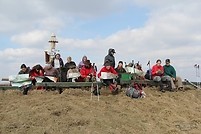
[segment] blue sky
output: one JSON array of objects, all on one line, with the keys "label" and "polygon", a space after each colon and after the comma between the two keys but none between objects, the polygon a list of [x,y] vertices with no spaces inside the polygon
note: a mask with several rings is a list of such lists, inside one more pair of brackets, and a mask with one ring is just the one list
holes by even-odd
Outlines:
[{"label": "blue sky", "polygon": [[1,0],[0,3],[0,44],[0,48],[1,70],[6,70],[0,72],[0,77],[5,77],[17,73],[21,64],[24,63],[31,67],[37,63],[44,65],[44,50],[49,49],[48,41],[52,33],[55,33],[59,42],[57,46],[65,63],[67,57],[71,56],[76,63],[79,63],[83,55],[87,55],[90,60],[96,63],[99,68],[102,66],[104,58],[109,48],[114,48],[116,52],[116,65],[120,59],[128,63],[132,60],[140,61],[145,71],[149,68],[145,65],[150,59],[153,66],[157,59],[165,60],[166,58],[170,58],[172,63],[176,69],[179,76],[195,81],[195,71],[194,64],[201,64],[201,55],[200,57],[201,43],[201,1],[197,0],[171,0],[167,1],[155,0],[105,0],[97,1],[86,0],[82,1],[78,0],[39,0],[31,1],[21,0],[17,1],[5,0]]}]

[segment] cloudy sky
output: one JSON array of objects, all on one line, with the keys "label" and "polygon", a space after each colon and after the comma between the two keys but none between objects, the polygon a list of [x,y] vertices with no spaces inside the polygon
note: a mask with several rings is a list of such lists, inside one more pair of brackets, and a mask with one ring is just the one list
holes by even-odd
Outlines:
[{"label": "cloudy sky", "polygon": [[172,63],[177,70],[177,74],[183,78],[187,78],[194,81],[196,80],[194,64],[201,64],[201,6],[201,0],[170,0],[166,1],[158,0],[36,0],[32,1],[22,0],[15,1],[11,0],[0,0],[0,58],[1,62],[0,65],[1,69],[0,73],[0,77],[6,77],[10,75],[18,73],[21,64],[24,63],[31,67],[35,64],[39,63],[44,66],[44,50],[48,49],[49,45],[48,41],[52,33],[55,33],[59,42],[57,46],[65,63],[67,57],[71,56],[76,63],[80,62],[82,56],[87,55],[91,62],[95,62],[99,68],[103,65],[103,60],[109,48],[114,48],[116,52],[116,65],[120,59],[128,63],[132,60],[139,61],[142,65],[144,70],[148,69],[147,63],[150,59],[152,65],[154,65],[156,60],[160,59],[164,62],[165,58],[170,58]]}]

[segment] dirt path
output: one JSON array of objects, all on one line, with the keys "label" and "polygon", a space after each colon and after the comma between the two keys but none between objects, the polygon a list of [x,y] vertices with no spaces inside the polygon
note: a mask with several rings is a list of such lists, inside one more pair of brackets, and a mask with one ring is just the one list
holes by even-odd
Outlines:
[{"label": "dirt path", "polygon": [[104,95],[100,96],[100,102],[94,97],[92,101],[90,99],[90,91],[83,91],[79,89],[69,89],[64,91],[61,95],[55,92],[36,91],[32,91],[26,96],[21,95],[21,93],[17,91],[0,91],[0,134],[77,134],[81,133],[88,134],[135,134],[133,133],[142,134],[201,134],[201,91],[190,90],[183,92],[170,92],[162,93],[150,88],[145,90],[147,97],[143,99],[131,99],[124,94],[123,92],[116,96],[110,95]]}]

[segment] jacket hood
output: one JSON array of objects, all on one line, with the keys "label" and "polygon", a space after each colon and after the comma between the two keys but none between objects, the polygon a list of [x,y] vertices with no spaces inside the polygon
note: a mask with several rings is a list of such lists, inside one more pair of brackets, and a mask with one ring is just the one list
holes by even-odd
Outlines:
[{"label": "jacket hood", "polygon": [[108,51],[108,54],[111,55],[113,54],[111,53],[116,53],[114,49],[112,48],[111,47]]},{"label": "jacket hood", "polygon": [[87,56],[83,56],[82,59],[83,63],[84,61],[85,57],[87,60]]}]

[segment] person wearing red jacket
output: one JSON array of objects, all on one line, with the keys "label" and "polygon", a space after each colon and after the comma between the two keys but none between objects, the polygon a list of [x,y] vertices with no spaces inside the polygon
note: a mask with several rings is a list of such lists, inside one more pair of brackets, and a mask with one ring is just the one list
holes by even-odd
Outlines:
[{"label": "person wearing red jacket", "polygon": [[84,65],[80,70],[80,74],[81,76],[80,77],[81,81],[90,82],[94,81],[96,78],[96,72],[92,65],[91,66],[90,60],[86,60],[86,63],[85,61]]},{"label": "person wearing red jacket", "polygon": [[[109,88],[112,93],[112,94],[116,94],[118,93],[117,82],[115,81],[113,81],[117,78],[118,74],[113,67],[112,67],[110,62],[109,61],[105,61],[104,66],[100,71],[98,74],[98,78],[100,78],[103,83],[107,85],[108,87],[109,85]],[[112,76],[113,74],[113,78],[109,79],[104,79],[101,77],[101,73],[103,72],[107,73],[111,73]]]},{"label": "person wearing red jacket", "polygon": [[157,82],[161,81],[161,77],[164,75],[164,69],[162,65],[161,66],[161,61],[159,58],[156,62],[156,63],[152,68],[152,73],[151,71],[152,77],[152,79]]},{"label": "person wearing red jacket", "polygon": [[153,66],[151,72],[153,81],[158,82],[160,86],[160,90],[163,92],[165,92],[165,89],[169,88],[170,84],[169,82],[170,82],[166,77],[168,76],[164,76],[164,69],[162,65],[161,66],[161,61],[159,58],[156,62],[156,65]]},{"label": "person wearing red jacket", "polygon": [[[32,81],[32,84],[35,85],[36,85],[36,81],[37,83],[36,78],[37,77],[45,78],[44,77],[44,70],[42,66],[38,64],[34,66],[31,70],[29,74]],[[38,89],[43,89],[39,87]]]}]

